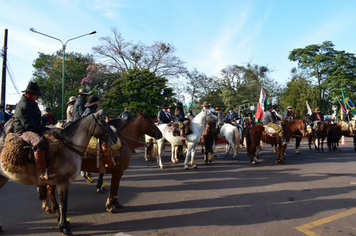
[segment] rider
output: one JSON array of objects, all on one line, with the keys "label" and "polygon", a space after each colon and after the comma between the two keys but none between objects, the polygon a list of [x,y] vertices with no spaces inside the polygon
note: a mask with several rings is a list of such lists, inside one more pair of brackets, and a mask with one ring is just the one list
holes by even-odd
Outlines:
[{"label": "rider", "polygon": [[180,129],[180,139],[182,140],[186,140],[186,138],[184,136],[184,123],[182,123],[186,120],[190,120],[186,118],[185,118],[183,110],[183,104],[181,102],[177,102],[176,106],[175,115],[175,120],[178,124]]},{"label": "rider", "polygon": [[90,94],[86,88],[82,89],[79,89],[79,92],[78,97],[73,107],[73,122],[77,120],[82,117],[82,115],[85,109],[84,105],[86,104],[88,97],[89,93]]},{"label": "rider", "polygon": [[45,157],[46,153],[47,141],[42,135],[43,132],[50,129],[41,125],[41,112],[36,101],[42,93],[37,83],[33,82],[29,82],[29,83],[21,98],[17,105],[14,116],[14,123],[13,123],[15,135],[19,137],[30,144],[34,152],[34,157],[36,168],[38,175],[38,180],[42,181],[52,179],[58,175],[54,173],[49,169],[47,169],[47,165]]},{"label": "rider", "polygon": [[348,126],[349,129],[350,127],[351,124],[351,128],[352,130],[352,125],[351,123],[350,125],[351,117],[351,112],[350,114],[351,109],[349,106],[343,114],[343,120]]},{"label": "rider", "polygon": [[318,128],[320,124],[324,119],[323,115],[320,112],[320,110],[317,106],[311,116],[313,123],[313,130],[316,131],[317,131]]},{"label": "rider", "polygon": [[41,116],[43,117],[41,119],[42,126],[53,125],[57,123],[57,121],[51,114],[52,109],[49,107],[48,106],[45,110],[45,114]]},{"label": "rider", "polygon": [[131,119],[130,109],[129,108],[125,108],[124,112],[123,112],[119,115],[119,119],[120,118],[124,119],[126,123]]},{"label": "rider", "polygon": [[203,106],[203,109],[206,113],[210,117],[216,122],[218,121],[218,119],[216,115],[216,112],[214,108],[210,107],[210,104],[209,103],[205,101],[202,106]]},{"label": "rider", "polygon": [[157,117],[158,121],[158,125],[163,124],[168,124],[172,122],[172,118],[171,114],[166,110],[169,108],[167,104],[163,104],[161,108],[162,108],[158,113]]},{"label": "rider", "polygon": [[73,124],[73,110],[74,104],[77,98],[75,97],[77,96],[72,96],[69,98],[69,102],[65,104],[68,106],[66,112],[66,124],[67,126],[71,124],[72,122]]},{"label": "rider", "polygon": [[6,108],[6,110],[4,114],[4,118],[5,122],[6,122],[12,118],[13,116],[12,109],[13,111],[13,106],[11,105],[7,105]]},{"label": "rider", "polygon": [[286,111],[285,111],[283,116],[283,120],[288,119],[288,121],[290,121],[294,120],[295,116],[295,115],[292,110],[293,108],[293,106],[288,106]]},{"label": "rider", "polygon": [[272,113],[273,107],[270,103],[267,107],[267,110],[264,115],[263,121],[263,125],[269,127],[273,128],[276,132],[280,138],[282,142],[282,145],[286,144],[284,137],[283,129],[278,125],[279,121],[278,122]]},{"label": "rider", "polygon": [[218,120],[216,124],[216,128],[218,128],[218,131],[224,124],[224,116],[220,108],[221,107],[216,107],[215,110],[216,111]]},{"label": "rider", "polygon": [[240,119],[239,115],[233,110],[233,107],[230,107],[229,109],[229,113],[225,116],[224,120],[226,123],[230,123],[235,126],[239,123]]},{"label": "rider", "polygon": [[243,129],[245,130],[250,126],[255,124],[255,122],[253,118],[252,117],[252,113],[248,113],[244,119],[243,124]]}]

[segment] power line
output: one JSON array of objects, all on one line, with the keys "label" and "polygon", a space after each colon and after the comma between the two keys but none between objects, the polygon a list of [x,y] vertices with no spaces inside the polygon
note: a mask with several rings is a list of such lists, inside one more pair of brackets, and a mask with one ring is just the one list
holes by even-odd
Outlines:
[{"label": "power line", "polygon": [[9,61],[7,59],[6,64],[7,62],[7,66],[6,68],[8,72],[8,74],[10,78],[14,88],[16,91],[17,95],[21,98],[21,94],[18,89],[15,83],[15,82],[12,77],[12,72]]}]

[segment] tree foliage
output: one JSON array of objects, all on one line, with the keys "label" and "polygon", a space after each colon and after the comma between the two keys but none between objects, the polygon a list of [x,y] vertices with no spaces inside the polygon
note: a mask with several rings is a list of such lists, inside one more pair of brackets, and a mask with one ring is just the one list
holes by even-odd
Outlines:
[{"label": "tree foliage", "polygon": [[[52,108],[53,110],[52,114],[57,118],[61,117],[62,105],[62,84],[63,62],[63,51],[60,50],[51,55],[42,53],[39,53],[39,57],[35,59],[33,65],[34,69],[32,80],[37,83],[44,94],[39,98],[39,100],[43,106]],[[65,94],[64,101],[66,102],[71,95],[76,95],[81,84],[82,79],[87,75],[87,67],[91,64],[93,64],[93,60],[92,56],[72,52],[66,54],[65,63],[65,67],[64,88]]]},{"label": "tree foliage", "polygon": [[306,46],[305,48],[299,48],[295,49],[289,54],[289,60],[298,62],[299,67],[307,72],[310,77],[315,78],[318,91],[318,98],[317,105],[321,108],[323,112],[331,112],[331,105],[335,100],[335,96],[341,96],[341,88],[349,94],[351,98],[356,98],[354,93],[356,86],[356,59],[354,54],[343,51],[338,51],[334,49],[334,44],[330,41],[326,41],[319,45],[314,44]]},{"label": "tree foliage", "polygon": [[141,111],[148,114],[152,117],[156,117],[159,109],[163,103],[171,104],[175,102],[172,88],[167,87],[167,78],[157,76],[147,69],[139,69],[137,66],[132,69],[128,69],[127,73],[123,73],[121,78],[116,79],[111,86],[111,90],[106,92],[102,104],[106,113],[111,117],[115,117],[124,110],[125,107],[130,107],[133,114],[138,111]]}]

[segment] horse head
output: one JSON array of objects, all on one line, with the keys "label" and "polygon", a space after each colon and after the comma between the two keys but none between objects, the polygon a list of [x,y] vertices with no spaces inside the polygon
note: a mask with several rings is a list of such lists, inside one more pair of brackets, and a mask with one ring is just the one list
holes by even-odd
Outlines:
[{"label": "horse head", "polygon": [[117,136],[116,135],[109,125],[105,120],[105,118],[102,114],[103,109],[100,109],[100,110],[96,112],[91,114],[90,116],[92,116],[95,121],[95,125],[93,130],[92,132],[92,136],[99,138],[103,141],[108,143],[110,145],[116,144],[117,140]]},{"label": "horse head", "polygon": [[141,130],[143,133],[148,135],[157,139],[161,139],[162,137],[162,133],[154,123],[151,117],[144,113],[140,111],[137,112],[137,113],[142,120],[141,123]]}]

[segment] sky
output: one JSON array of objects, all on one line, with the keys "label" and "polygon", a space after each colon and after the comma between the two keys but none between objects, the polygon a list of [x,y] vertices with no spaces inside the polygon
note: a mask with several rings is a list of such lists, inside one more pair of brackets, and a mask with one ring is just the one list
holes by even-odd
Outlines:
[{"label": "sky", "polygon": [[67,42],[66,52],[93,53],[92,47],[101,45],[100,37],[113,36],[111,29],[115,27],[126,41],[141,42],[150,46],[156,41],[168,42],[176,48],[176,54],[185,64],[189,71],[195,69],[208,76],[219,76],[222,69],[230,65],[245,65],[249,63],[266,66],[273,71],[268,76],[282,85],[286,85],[291,76],[290,71],[298,63],[289,61],[288,56],[293,49],[305,47],[312,44],[321,44],[325,41],[332,41],[335,50],[343,50],[350,53],[356,53],[356,1],[351,0],[216,0],[54,0],[0,0],[1,9],[0,20],[0,39],[4,39],[4,31],[8,28],[8,43],[7,56],[10,73],[6,75],[6,104],[16,104],[20,97],[15,88],[21,93],[32,78],[33,69],[32,64],[40,52],[50,55],[63,48],[61,42],[45,36],[31,32],[28,28],[33,28],[39,32],[55,37],[65,42],[69,39],[94,31],[98,33]]}]

